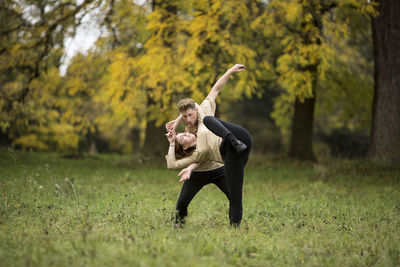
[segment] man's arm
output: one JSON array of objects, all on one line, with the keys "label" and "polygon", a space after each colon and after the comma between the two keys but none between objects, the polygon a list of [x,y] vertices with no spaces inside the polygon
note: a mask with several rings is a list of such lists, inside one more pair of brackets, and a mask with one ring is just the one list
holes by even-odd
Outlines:
[{"label": "man's arm", "polygon": [[212,98],[214,101],[218,95],[220,91],[226,83],[229,78],[231,74],[241,72],[245,70],[245,66],[240,64],[235,64],[235,65],[226,71],[223,76],[219,78],[219,79],[216,83],[212,88],[207,97],[208,98]]},{"label": "man's arm", "polygon": [[[182,114],[179,114],[179,115],[176,119],[169,122],[165,125],[167,132],[175,131],[179,124],[182,120],[183,119]],[[197,109],[199,106],[196,102],[195,105]]]}]

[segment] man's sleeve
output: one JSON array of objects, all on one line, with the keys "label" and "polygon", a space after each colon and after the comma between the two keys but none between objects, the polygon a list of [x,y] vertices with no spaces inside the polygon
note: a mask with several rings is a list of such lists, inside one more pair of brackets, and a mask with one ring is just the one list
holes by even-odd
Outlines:
[{"label": "man's sleeve", "polygon": [[208,116],[214,116],[215,114],[216,107],[216,103],[215,99],[207,97],[201,104],[199,107],[203,110],[205,115]]}]

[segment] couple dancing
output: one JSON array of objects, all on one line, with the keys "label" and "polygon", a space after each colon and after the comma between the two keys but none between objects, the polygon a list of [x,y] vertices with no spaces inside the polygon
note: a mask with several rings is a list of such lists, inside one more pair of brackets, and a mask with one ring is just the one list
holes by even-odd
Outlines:
[{"label": "couple dancing", "polygon": [[[251,137],[247,130],[241,127],[214,117],[216,106],[215,100],[224,85],[232,74],[241,72],[245,70],[245,65],[236,64],[228,70],[215,84],[204,101],[199,106],[191,99],[182,99],[178,104],[180,114],[178,118],[166,124],[167,138],[170,144],[166,160],[168,169],[184,169],[177,175],[181,176],[180,182],[184,182],[176,207],[175,222],[177,226],[184,223],[187,213],[187,209],[192,199],[201,189],[205,185],[213,183],[226,195],[229,201],[229,217],[231,226],[239,227],[242,217],[242,195],[244,172],[244,168],[247,162],[252,144]],[[176,134],[175,130],[182,119],[186,122],[185,132]]]}]

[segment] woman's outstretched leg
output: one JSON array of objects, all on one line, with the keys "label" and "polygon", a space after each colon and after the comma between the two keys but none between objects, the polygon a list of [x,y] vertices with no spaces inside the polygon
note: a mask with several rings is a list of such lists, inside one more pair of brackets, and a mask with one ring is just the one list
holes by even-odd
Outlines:
[{"label": "woman's outstretched leg", "polygon": [[218,119],[212,116],[206,116],[203,120],[204,125],[212,132],[218,136],[222,137],[224,140],[228,140],[233,147],[236,151],[237,153],[241,153],[245,151],[247,147],[247,144],[237,136],[232,131],[239,133],[241,133],[244,128],[238,126]]}]

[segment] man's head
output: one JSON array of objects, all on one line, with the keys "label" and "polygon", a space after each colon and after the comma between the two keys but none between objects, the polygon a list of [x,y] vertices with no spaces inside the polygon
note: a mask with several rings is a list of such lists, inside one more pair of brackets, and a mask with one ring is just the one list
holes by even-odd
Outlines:
[{"label": "man's head", "polygon": [[196,124],[197,118],[197,112],[198,110],[194,101],[195,100],[193,100],[189,98],[187,98],[180,100],[178,103],[178,107],[179,111],[181,114],[183,119],[187,124],[191,126]]}]

